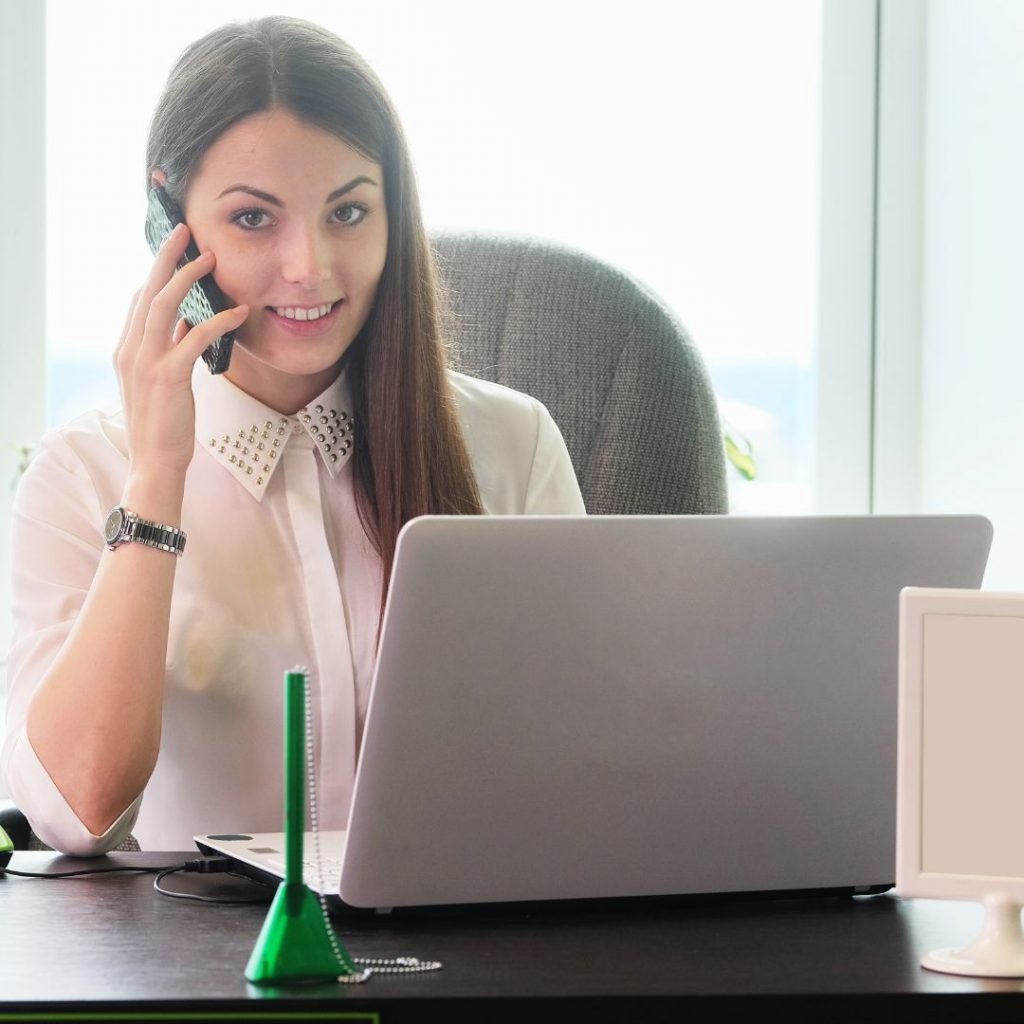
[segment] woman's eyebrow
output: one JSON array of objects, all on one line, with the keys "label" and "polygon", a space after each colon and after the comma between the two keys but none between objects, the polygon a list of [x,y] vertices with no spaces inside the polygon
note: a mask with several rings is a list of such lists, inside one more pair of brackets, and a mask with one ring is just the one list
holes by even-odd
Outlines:
[{"label": "woman's eyebrow", "polygon": [[[245,184],[235,184],[226,189],[217,197],[218,199],[232,192],[244,192],[269,204],[279,207],[285,207],[283,201],[268,193]],[[325,204],[333,202],[358,186],[365,183],[377,187],[377,183],[367,176],[363,175],[356,178],[330,193],[325,200]]]}]

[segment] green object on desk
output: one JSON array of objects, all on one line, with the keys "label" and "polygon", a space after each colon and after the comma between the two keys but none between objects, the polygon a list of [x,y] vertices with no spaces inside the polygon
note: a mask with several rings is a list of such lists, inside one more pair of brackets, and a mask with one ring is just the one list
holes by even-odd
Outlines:
[{"label": "green object on desk", "polygon": [[285,877],[279,886],[245,970],[246,980],[259,984],[278,984],[292,982],[332,981],[343,975],[359,973],[338,939],[332,935],[319,899],[303,882],[303,837],[305,812],[304,759],[306,736],[307,677],[304,670],[296,669],[285,674],[285,717],[284,726],[285,783]]},{"label": "green object on desk", "polygon": [[9,861],[14,849],[14,845],[12,840],[4,829],[0,826],[0,868],[5,867]]}]

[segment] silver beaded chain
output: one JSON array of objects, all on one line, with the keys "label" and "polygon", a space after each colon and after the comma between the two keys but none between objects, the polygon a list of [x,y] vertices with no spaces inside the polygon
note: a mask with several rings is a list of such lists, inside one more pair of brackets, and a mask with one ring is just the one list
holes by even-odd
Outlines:
[{"label": "silver beaded chain", "polygon": [[[305,700],[305,741],[311,830],[314,842],[314,855],[319,883],[317,893],[329,941],[337,961],[342,964],[346,958],[339,945],[330,919],[324,892],[324,876],[317,809],[315,767],[313,748],[311,698],[308,674],[304,674]],[[418,973],[442,969],[441,961],[424,960],[414,957],[381,958],[349,957],[361,970],[348,974],[338,976],[337,981],[343,984],[357,984],[365,981],[374,974],[399,974]]]}]

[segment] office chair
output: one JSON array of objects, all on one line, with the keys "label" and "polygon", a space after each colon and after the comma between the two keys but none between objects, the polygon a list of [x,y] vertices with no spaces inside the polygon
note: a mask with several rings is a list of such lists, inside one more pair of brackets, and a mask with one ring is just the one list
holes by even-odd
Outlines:
[{"label": "office chair", "polygon": [[564,245],[535,238],[477,233],[435,232],[431,238],[442,282],[447,286],[450,311],[447,328],[452,344],[451,365],[457,370],[523,391],[544,402],[564,435],[588,512],[592,514],[719,514],[728,512],[724,443],[717,406],[703,358],[679,320],[653,292],[618,268]]}]

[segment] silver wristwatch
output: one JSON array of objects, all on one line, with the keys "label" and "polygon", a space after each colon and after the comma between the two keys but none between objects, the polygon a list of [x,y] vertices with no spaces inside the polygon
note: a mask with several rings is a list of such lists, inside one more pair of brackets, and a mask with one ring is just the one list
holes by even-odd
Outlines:
[{"label": "silver wristwatch", "polygon": [[180,556],[185,548],[186,534],[179,528],[142,519],[135,513],[121,506],[115,506],[108,515],[104,527],[104,538],[107,546],[111,551],[122,544],[132,542],[144,544]]}]

